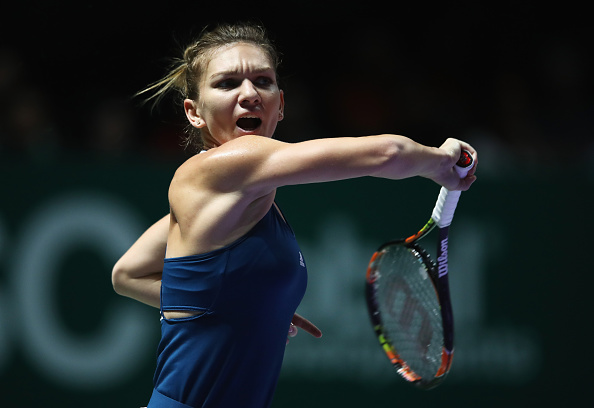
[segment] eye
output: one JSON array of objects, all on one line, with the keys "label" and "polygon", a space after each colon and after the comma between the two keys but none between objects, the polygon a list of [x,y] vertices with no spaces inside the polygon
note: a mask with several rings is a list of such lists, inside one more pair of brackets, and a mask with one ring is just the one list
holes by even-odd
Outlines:
[{"label": "eye", "polygon": [[255,85],[258,86],[263,87],[267,87],[273,84],[275,82],[274,81],[271,77],[265,76],[260,76],[262,77],[258,77],[254,82]]},{"label": "eye", "polygon": [[228,79],[224,79],[216,83],[215,86],[216,88],[225,89],[231,89],[235,88],[239,85],[239,81],[229,78]]}]

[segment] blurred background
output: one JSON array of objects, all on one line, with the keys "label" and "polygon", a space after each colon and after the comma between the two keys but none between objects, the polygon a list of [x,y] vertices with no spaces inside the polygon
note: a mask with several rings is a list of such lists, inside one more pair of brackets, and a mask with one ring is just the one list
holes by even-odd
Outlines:
[{"label": "blurred background", "polygon": [[112,4],[93,2],[12,2],[1,5],[0,22],[0,308],[0,407],[137,407],[148,403],[159,335],[159,312],[116,295],[110,285],[111,266],[146,228],[168,211],[167,186],[175,170],[190,154],[179,147],[185,119],[180,108],[169,101],[153,112],[132,95],[164,74],[170,59],[207,24],[252,19],[264,23],[282,51],[281,86],[285,91],[286,117],[277,130],[278,139],[295,142],[312,138],[390,133],[405,134],[424,144],[439,145],[447,136],[465,139],[480,151],[479,181],[462,198],[452,230],[451,278],[456,324],[456,355],[450,377],[437,389],[425,392],[410,387],[398,378],[383,355],[367,319],[363,293],[364,275],[369,257],[382,241],[415,232],[431,211],[438,188],[423,178],[398,182],[364,179],[280,189],[277,199],[299,237],[310,273],[309,289],[298,311],[316,323],[325,333],[319,340],[302,333],[289,344],[274,407],[357,407],[370,404],[429,406],[438,403],[466,407],[483,407],[585,404],[594,402],[587,388],[591,382],[593,321],[589,312],[593,272],[590,258],[592,217],[585,199],[594,186],[592,25],[584,8],[565,3],[546,6],[539,2],[391,3],[374,0],[358,3],[310,1],[218,2]]}]

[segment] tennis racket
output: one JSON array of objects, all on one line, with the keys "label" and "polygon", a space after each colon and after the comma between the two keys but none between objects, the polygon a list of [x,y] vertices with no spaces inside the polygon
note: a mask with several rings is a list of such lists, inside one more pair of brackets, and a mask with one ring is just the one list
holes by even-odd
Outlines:
[{"label": "tennis racket", "polygon": [[[423,389],[433,388],[444,380],[451,366],[454,348],[454,327],[448,280],[448,232],[461,192],[448,190],[442,186],[430,220],[415,234],[407,238],[383,243],[373,255],[368,266],[366,278],[366,299],[371,322],[381,346],[398,373],[407,381]],[[433,261],[428,253],[417,243],[438,225],[437,264]],[[455,168],[461,178],[465,177],[474,164],[472,155],[464,150]]]}]

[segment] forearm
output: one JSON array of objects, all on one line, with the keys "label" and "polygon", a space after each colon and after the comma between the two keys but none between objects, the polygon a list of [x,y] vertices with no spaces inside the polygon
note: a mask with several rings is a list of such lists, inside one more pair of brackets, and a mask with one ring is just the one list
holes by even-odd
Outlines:
[{"label": "forearm", "polygon": [[374,164],[375,168],[370,175],[375,177],[379,177],[391,179],[403,179],[418,176],[430,178],[432,174],[436,173],[450,162],[448,155],[441,149],[436,147],[431,147],[420,144],[409,138],[397,135],[379,135],[377,136],[370,136],[366,138],[370,143],[369,157],[376,157]]},{"label": "forearm", "polygon": [[117,264],[113,274],[113,282],[114,290],[119,294],[131,298],[148,305],[159,308],[160,306],[161,271],[138,278],[133,278],[130,274],[123,270],[117,270]]},{"label": "forearm", "polygon": [[[353,138],[342,138],[319,140],[314,140],[310,144],[306,142],[295,148],[294,157],[299,157],[299,151],[304,151],[303,156],[308,157],[298,164],[305,170],[295,178],[311,177],[313,181],[328,181],[366,176],[385,178],[395,180],[404,179],[417,176],[428,178],[451,189],[457,188],[460,181],[453,168],[465,143],[449,138],[441,147],[432,147],[421,144],[405,136],[388,134]],[[290,160],[286,157],[278,162],[285,164]]]}]

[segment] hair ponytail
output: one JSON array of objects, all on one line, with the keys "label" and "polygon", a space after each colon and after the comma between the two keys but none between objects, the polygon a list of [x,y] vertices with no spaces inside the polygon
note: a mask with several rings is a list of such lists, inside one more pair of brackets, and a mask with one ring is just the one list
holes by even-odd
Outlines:
[{"label": "hair ponytail", "polygon": [[[175,102],[182,106],[184,100],[188,98],[193,99],[197,99],[197,79],[192,77],[193,71],[190,67],[192,60],[187,58],[188,50],[192,47],[188,47],[184,53],[184,59],[176,59],[172,64],[168,74],[161,79],[151,84],[134,95],[136,97],[147,95],[143,100],[143,103],[151,103],[151,110],[158,106],[166,96],[171,93],[175,94]],[[185,149],[191,148],[194,151],[200,151],[203,147],[203,142],[200,130],[187,123],[182,139],[181,146]]]},{"label": "hair ponytail", "polygon": [[182,99],[182,100],[186,98],[187,92],[186,88],[188,65],[186,61],[177,59],[172,65],[172,67],[167,75],[158,81],[154,82],[144,89],[136,93],[133,97],[137,97],[152,93],[142,101],[145,103],[151,102],[153,108],[157,106],[165,96],[171,92],[177,92]]}]

